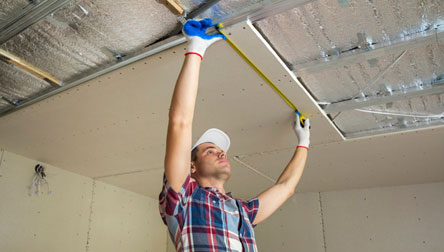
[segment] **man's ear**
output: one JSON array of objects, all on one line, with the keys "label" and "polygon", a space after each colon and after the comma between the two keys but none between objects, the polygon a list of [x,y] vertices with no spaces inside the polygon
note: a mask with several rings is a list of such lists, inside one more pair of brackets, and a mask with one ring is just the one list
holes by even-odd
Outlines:
[{"label": "man's ear", "polygon": [[196,171],[196,167],[194,162],[192,161],[190,166],[191,172],[191,174],[194,174]]}]

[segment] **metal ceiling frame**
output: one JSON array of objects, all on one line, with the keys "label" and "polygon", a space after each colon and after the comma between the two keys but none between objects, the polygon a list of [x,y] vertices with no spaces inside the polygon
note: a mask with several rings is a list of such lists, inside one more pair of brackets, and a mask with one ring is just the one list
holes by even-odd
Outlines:
[{"label": "metal ceiling frame", "polygon": [[30,1],[33,6],[30,8],[25,8],[17,14],[16,14],[14,18],[0,27],[0,45],[4,44],[7,41],[16,35],[20,33],[35,23],[46,17],[48,15],[54,12],[73,0],[43,0],[41,1]]},{"label": "metal ceiling frame", "polygon": [[324,109],[325,112],[329,114],[336,113],[349,110],[362,108],[377,105],[388,103],[395,101],[402,100],[414,97],[431,95],[435,94],[444,93],[444,79],[438,79],[431,82],[431,86],[428,88],[416,90],[408,91],[409,92],[398,91],[390,95],[381,96],[367,97],[363,100],[362,98],[358,99],[352,99],[344,101],[334,103],[327,105]]},{"label": "metal ceiling frame", "polygon": [[[48,93],[30,99],[13,107],[6,108],[0,111],[0,117],[4,116],[8,114],[35,103],[81,84],[85,82],[125,66],[142,59],[148,57],[186,42],[186,38],[181,34],[179,34],[158,42],[147,47],[140,52],[126,59],[99,71],[62,86]],[[284,11],[293,8],[306,4],[315,0],[277,0],[264,4],[257,4],[256,8],[239,14],[235,16],[233,16],[226,20],[215,20],[218,22],[223,22],[225,27],[233,25],[248,19],[253,22],[256,22],[267,17]],[[62,0],[48,0],[44,2],[62,2]],[[208,5],[203,5],[202,8],[208,9]],[[197,9],[196,12],[201,14],[201,10]],[[68,2],[72,0],[63,0],[63,2]],[[218,1],[210,1],[214,3]],[[47,11],[47,15],[51,13]],[[200,16],[196,16],[198,19]]]},{"label": "metal ceiling frame", "polygon": [[375,44],[365,49],[358,49],[337,55],[333,55],[326,58],[322,58],[302,64],[291,65],[290,69],[298,74],[311,74],[341,67],[347,65],[354,64],[384,56],[398,52],[425,46],[438,42],[444,39],[444,27],[438,26],[428,30],[411,34],[399,39],[386,43]]},{"label": "metal ceiling frame", "polygon": [[393,127],[385,127],[378,129],[367,130],[347,133],[344,134],[347,139],[348,140],[360,138],[370,138],[376,136],[374,135],[387,134],[392,134],[400,132],[406,132],[417,131],[423,129],[430,129],[430,127],[442,127],[444,120],[444,119],[431,119],[430,121],[426,122],[418,122],[415,127],[403,126]]}]

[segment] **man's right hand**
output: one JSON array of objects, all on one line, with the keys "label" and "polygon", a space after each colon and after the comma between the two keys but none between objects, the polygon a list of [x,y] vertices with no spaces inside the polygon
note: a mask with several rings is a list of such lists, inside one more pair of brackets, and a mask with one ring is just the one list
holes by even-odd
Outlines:
[{"label": "man's right hand", "polygon": [[304,147],[308,149],[309,148],[310,140],[310,119],[306,118],[308,119],[305,120],[304,127],[302,127],[300,122],[301,122],[299,114],[296,113],[296,117],[294,123],[294,129],[299,140],[298,147]]},{"label": "man's right hand", "polygon": [[185,24],[182,30],[183,33],[187,39],[189,43],[185,55],[190,54],[195,54],[199,55],[202,59],[205,52],[208,47],[215,42],[222,39],[226,39],[224,35],[220,34],[208,35],[206,32],[207,28],[214,26],[210,18],[206,18],[198,21],[196,20],[188,20]]}]

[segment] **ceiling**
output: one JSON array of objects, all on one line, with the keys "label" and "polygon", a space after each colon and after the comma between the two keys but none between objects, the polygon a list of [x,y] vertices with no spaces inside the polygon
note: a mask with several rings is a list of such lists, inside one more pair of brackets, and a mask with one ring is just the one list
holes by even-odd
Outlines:
[{"label": "ceiling", "polygon": [[[390,12],[377,15],[383,9],[400,5],[395,1],[325,1],[313,2],[279,14],[269,13],[269,17],[255,21],[234,22],[227,28],[233,40],[312,123],[310,155],[303,177],[297,189],[299,193],[444,181],[443,158],[440,151],[444,146],[444,129],[440,115],[444,112],[443,100],[440,83],[444,65],[442,38],[439,25],[443,5],[437,1],[422,2],[423,12],[415,13],[416,0],[404,5],[396,13],[401,21],[387,18]],[[1,46],[62,80],[60,87],[113,64],[120,67],[42,100],[0,116],[0,147],[21,155],[156,198],[161,185],[169,105],[175,82],[182,63],[185,44],[178,45],[122,67],[115,60],[116,54],[133,55],[177,28],[176,16],[160,3],[139,8],[163,9],[152,16],[141,10],[139,17],[154,25],[135,28],[148,30],[121,35],[120,22],[129,27],[137,18],[124,15],[111,18],[103,13],[115,12],[119,7],[98,2],[81,1],[81,6],[88,9],[87,18],[94,28],[103,25],[114,30],[99,29],[106,35],[118,34],[115,39],[106,41],[99,36],[93,36],[94,30],[80,24],[73,36],[84,35],[86,40],[74,43],[62,31],[65,40],[57,40],[57,33],[66,28],[51,29],[54,33],[44,33],[48,44],[37,48],[31,41],[43,37],[40,27],[31,27]],[[248,198],[267,188],[278,178],[293,154],[297,139],[291,126],[294,112],[226,42],[218,42],[207,51],[202,67],[194,122],[193,141],[209,127],[217,127],[227,132],[233,141],[229,156],[233,175],[226,188],[239,197]],[[9,95],[4,106],[15,106],[10,102],[27,91],[34,97],[60,88],[1,60],[2,96]],[[226,19],[241,15],[245,5],[233,9],[231,13],[220,11],[237,4],[255,5],[257,1],[232,2],[220,0],[218,8],[208,10],[215,18]],[[48,27],[76,23],[62,21],[71,15],[58,12],[40,23],[49,22]],[[424,20],[434,25],[432,30],[417,31],[404,34],[408,39],[399,39],[402,30],[422,25]],[[349,24],[357,22],[357,16],[373,20],[377,24],[360,33],[365,28],[358,26],[355,31]],[[84,13],[77,2],[63,7]],[[104,44],[114,46],[111,54],[103,53]],[[191,10],[202,3],[190,1]],[[394,21],[397,25],[381,29]],[[73,59],[67,53],[78,53]],[[365,94],[356,98],[360,90]],[[9,15],[0,13],[1,19]],[[138,39],[131,47],[128,43]]]},{"label": "ceiling", "polygon": [[444,41],[444,3],[440,1],[393,0],[383,1],[371,1],[361,0],[347,1],[319,0],[266,18],[257,22],[256,26],[276,50],[287,64],[303,81],[306,87],[347,139],[426,126],[444,123]]}]

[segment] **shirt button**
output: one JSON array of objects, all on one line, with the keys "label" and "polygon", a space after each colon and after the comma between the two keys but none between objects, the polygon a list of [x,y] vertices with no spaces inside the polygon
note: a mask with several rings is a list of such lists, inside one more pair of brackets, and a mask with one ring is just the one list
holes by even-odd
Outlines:
[{"label": "shirt button", "polygon": [[213,200],[213,204],[216,204],[216,202],[217,201]]}]

